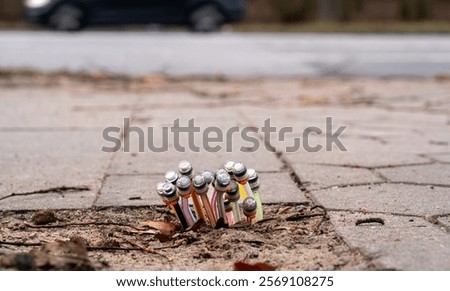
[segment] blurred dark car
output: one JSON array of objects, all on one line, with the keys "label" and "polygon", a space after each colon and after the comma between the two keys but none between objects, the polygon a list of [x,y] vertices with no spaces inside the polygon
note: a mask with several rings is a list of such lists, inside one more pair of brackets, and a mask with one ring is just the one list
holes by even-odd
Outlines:
[{"label": "blurred dark car", "polygon": [[47,25],[57,30],[68,31],[79,30],[90,24],[178,24],[189,25],[192,30],[204,32],[217,31],[225,23],[237,22],[244,19],[246,0],[24,0],[24,7],[25,20],[30,23],[35,23]]}]

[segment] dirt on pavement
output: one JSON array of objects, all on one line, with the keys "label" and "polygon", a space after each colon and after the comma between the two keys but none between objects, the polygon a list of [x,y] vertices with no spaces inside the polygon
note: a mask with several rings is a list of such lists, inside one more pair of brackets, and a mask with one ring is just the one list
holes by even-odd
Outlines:
[{"label": "dirt on pavement", "polygon": [[[115,208],[77,210],[10,212],[0,212],[0,269],[51,270],[233,270],[235,262],[270,264],[278,270],[361,270],[373,269],[370,261],[358,252],[350,249],[334,232],[326,215],[321,208],[312,209],[302,205],[265,205],[266,216],[265,220],[254,225],[242,224],[235,228],[214,230],[204,224],[195,230],[182,232],[169,210],[163,207]],[[168,228],[158,230],[153,221],[169,221]],[[49,218],[46,224],[45,215]],[[177,228],[171,229],[171,225]]]}]

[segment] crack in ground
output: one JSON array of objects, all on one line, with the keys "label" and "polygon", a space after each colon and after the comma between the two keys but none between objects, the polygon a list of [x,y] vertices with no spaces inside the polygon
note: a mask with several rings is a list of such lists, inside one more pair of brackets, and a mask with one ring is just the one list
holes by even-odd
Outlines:
[{"label": "crack in ground", "polygon": [[450,185],[446,184],[427,183],[410,182],[406,181],[407,182],[397,181],[391,181],[385,184],[398,184],[405,185],[422,186],[428,186],[434,188],[432,187],[450,188]]},{"label": "crack in ground", "polygon": [[258,173],[272,174],[283,173],[286,171],[280,170],[258,170]]},{"label": "crack in ground", "polygon": [[360,183],[343,184],[339,185],[332,185],[324,187],[318,188],[306,189],[309,191],[307,192],[320,191],[332,189],[353,187],[366,186],[382,185],[387,184],[405,185],[418,186],[440,187],[441,188],[450,188],[450,185],[438,184],[424,184],[412,182],[402,182],[392,181],[388,181],[386,182],[382,182]]},{"label": "crack in ground", "polygon": [[380,172],[375,169],[369,169],[369,170],[372,174],[373,175],[376,177],[380,178],[382,181],[386,183],[389,182],[389,179]]},{"label": "crack in ground", "polygon": [[28,192],[20,193],[11,193],[11,194],[4,197],[0,198],[0,201],[13,197],[20,196],[28,196],[32,195],[41,194],[56,193],[61,194],[69,192],[78,192],[87,191],[91,190],[90,187],[85,186],[75,187],[71,187],[64,186],[60,187],[57,187],[39,190],[37,191]]},{"label": "crack in ground", "polygon": [[427,221],[426,216],[414,214],[397,213],[393,212],[372,211],[367,211],[355,210],[345,209],[331,208],[327,208],[328,212],[340,212],[338,213],[344,212],[354,214],[365,214],[363,215],[372,214],[389,215],[407,217],[421,218]]},{"label": "crack in ground", "polygon": [[366,186],[372,186],[376,185],[389,184],[388,182],[367,182],[365,183],[360,183],[342,184],[337,184],[324,187],[312,188],[310,188],[308,189],[309,193],[316,191],[320,191],[332,189],[343,188],[351,187]]},{"label": "crack in ground", "polygon": [[[115,152],[111,154],[111,157],[107,166],[104,174],[100,181],[100,186],[97,193],[92,205],[94,208],[99,199],[107,178],[107,177],[111,176],[109,172],[111,168],[115,158],[120,151],[115,151]],[[140,102],[144,97],[145,96],[141,96],[135,102],[135,103],[129,106],[130,110],[130,117],[129,115],[130,120],[134,120],[136,117],[136,111],[138,111],[138,108],[140,104]],[[120,139],[121,145],[125,139],[125,135],[129,135],[129,132],[125,132],[125,129],[122,127],[120,131]]]},{"label": "crack in ground", "polygon": [[[308,187],[307,183],[302,182],[299,176],[289,162],[284,156],[282,152],[277,151],[271,144],[262,137],[262,140],[265,144],[267,149],[272,149],[274,152],[277,158],[282,164],[284,169],[288,171],[292,180],[296,185],[300,191],[304,192],[305,197],[314,205],[321,205],[311,195],[311,191]],[[359,248],[352,248],[346,241],[345,236],[339,235],[337,231],[336,233],[342,242],[355,251],[360,253],[364,258],[367,262],[371,262],[376,258],[373,254],[369,255],[364,252]],[[355,168],[364,168],[369,170],[376,176],[386,182],[371,183],[366,183],[367,186],[386,183],[389,180],[381,174],[375,170],[383,167],[360,167],[352,167]],[[399,214],[395,213],[388,213],[370,212],[374,214],[381,214],[396,215],[410,217],[419,217],[424,219],[428,222],[426,218],[422,216],[412,215]],[[322,208],[325,209],[329,212],[335,211],[352,212],[348,210],[341,210],[329,208]],[[428,163],[422,163],[418,165],[424,165],[433,164],[433,161]],[[363,213],[367,214],[368,212],[354,211],[354,213]],[[353,185],[348,185],[345,187],[350,187]],[[412,166],[410,165],[400,165],[403,166]],[[333,227],[334,229],[334,225],[332,222]],[[340,166],[332,165],[338,167]]]},{"label": "crack in ground", "polygon": [[[392,166],[394,165],[376,166],[372,167],[356,165],[348,164],[338,164],[318,163],[312,163],[315,165],[320,165],[334,167],[341,167],[345,168],[362,169],[373,170],[391,168],[397,168],[408,167],[419,166],[432,165],[437,163],[434,161],[429,161],[431,162],[415,163],[399,165]],[[427,159],[431,159],[427,157]]]},{"label": "crack in ground", "polygon": [[[108,172],[111,168],[114,159],[119,151],[117,151],[112,154],[110,159],[108,165],[105,170],[105,174],[103,176],[100,180],[100,184],[101,184],[97,192],[94,200],[92,204],[92,206],[93,208],[99,199],[101,194],[101,192],[105,184],[106,179],[110,176],[108,173]],[[124,137],[123,129],[122,127],[121,132],[123,133],[120,135],[121,143],[123,140],[123,135]]]},{"label": "crack in ground", "polygon": [[[263,135],[259,134],[258,135],[259,139],[263,142],[265,146],[267,151],[270,152],[274,153],[277,159],[281,162],[282,166],[281,170],[287,171],[288,172],[290,177],[297,187],[301,192],[305,192],[307,190],[305,185],[304,185],[292,166],[284,156],[282,152],[278,151],[275,147],[270,144],[270,141],[266,140]],[[252,124],[252,121],[248,119],[246,115],[240,110],[241,116],[243,116],[245,120],[248,124]]]},{"label": "crack in ground", "polygon": [[[276,151],[275,150],[275,154],[277,158],[282,164],[284,168],[288,171],[292,180],[300,191],[304,193],[304,195],[310,202],[315,207],[319,207],[323,209],[326,215],[319,225],[318,223],[317,230],[325,220],[329,220],[331,224],[336,235],[340,242],[348,246],[352,250],[360,254],[369,265],[375,258],[373,255],[368,255],[358,248],[354,248],[349,245],[346,241],[344,237],[337,232],[332,222],[331,223],[328,213],[331,210],[321,205],[311,197],[310,193],[311,193],[306,184],[302,182],[299,176],[295,171],[291,164],[289,162],[284,156],[282,152]],[[267,145],[267,141],[263,139],[263,140]],[[270,144],[269,146],[273,148]]]}]

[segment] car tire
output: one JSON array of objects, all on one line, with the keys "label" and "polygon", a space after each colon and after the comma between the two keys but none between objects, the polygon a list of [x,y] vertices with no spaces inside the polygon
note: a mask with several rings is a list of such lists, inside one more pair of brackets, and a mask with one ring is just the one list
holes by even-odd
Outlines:
[{"label": "car tire", "polygon": [[83,27],[85,14],[83,10],[73,5],[65,4],[60,6],[59,6],[49,18],[48,21],[49,25],[54,29],[60,31],[78,31]]},{"label": "car tire", "polygon": [[214,32],[219,30],[225,18],[216,5],[205,5],[198,8],[191,13],[190,17],[191,29],[196,32]]}]

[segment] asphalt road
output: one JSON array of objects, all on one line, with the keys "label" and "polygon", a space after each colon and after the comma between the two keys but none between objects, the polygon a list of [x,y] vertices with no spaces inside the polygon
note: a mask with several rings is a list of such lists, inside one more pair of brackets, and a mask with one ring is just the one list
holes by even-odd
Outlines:
[{"label": "asphalt road", "polygon": [[450,74],[450,35],[418,35],[292,34],[246,33],[224,33],[203,35],[180,32],[106,32],[90,31],[72,34],[41,31],[0,31],[0,68],[28,68],[46,71],[64,70],[75,71],[106,71],[120,74],[143,75],[151,73],[162,73],[173,76],[200,75],[222,75],[230,77],[313,76],[432,76],[440,74]]}]

